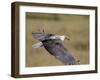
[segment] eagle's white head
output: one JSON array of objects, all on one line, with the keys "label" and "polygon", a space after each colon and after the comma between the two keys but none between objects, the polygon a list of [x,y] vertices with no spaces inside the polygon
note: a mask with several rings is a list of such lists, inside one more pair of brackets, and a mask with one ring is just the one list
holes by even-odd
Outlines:
[{"label": "eagle's white head", "polygon": [[63,35],[54,35],[56,36],[51,36],[50,39],[61,39],[59,40],[64,41],[65,39],[69,40],[69,38],[67,36]]}]

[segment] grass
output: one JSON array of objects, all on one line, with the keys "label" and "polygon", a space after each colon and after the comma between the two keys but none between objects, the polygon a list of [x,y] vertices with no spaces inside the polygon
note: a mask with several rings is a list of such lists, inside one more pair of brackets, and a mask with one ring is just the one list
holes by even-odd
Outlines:
[{"label": "grass", "polygon": [[58,15],[59,14],[51,14],[35,13],[26,13],[26,65],[27,67],[44,66],[48,66],[65,65],[63,64],[59,61],[60,60],[54,59],[56,58],[48,53],[50,52],[47,52],[44,48],[38,49],[34,49],[32,48],[32,44],[34,44],[38,42],[38,40],[34,39],[32,36],[32,32],[38,32],[40,30],[42,31],[44,29],[46,33],[50,33],[62,35],[68,35],[70,38],[70,40],[65,40],[64,43],[65,48],[67,48],[75,58],[76,60],[80,60],[80,64],[89,64],[89,16],[79,15],[73,15],[65,14],[67,15],[62,14]]}]

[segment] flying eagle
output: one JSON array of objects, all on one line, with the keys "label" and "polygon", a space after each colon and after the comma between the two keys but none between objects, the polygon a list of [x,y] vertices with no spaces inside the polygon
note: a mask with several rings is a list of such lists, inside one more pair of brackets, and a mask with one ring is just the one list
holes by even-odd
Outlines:
[{"label": "flying eagle", "polygon": [[32,36],[41,42],[39,42],[37,43],[32,45],[33,48],[39,48],[44,47],[51,55],[55,56],[56,59],[60,60],[63,64],[68,65],[72,65],[76,64],[76,60],[75,59],[68,50],[64,47],[63,43],[64,39],[69,39],[67,37],[63,35],[61,36],[59,35],[49,34],[42,32],[44,33],[40,32],[35,32],[31,34],[34,35]]}]

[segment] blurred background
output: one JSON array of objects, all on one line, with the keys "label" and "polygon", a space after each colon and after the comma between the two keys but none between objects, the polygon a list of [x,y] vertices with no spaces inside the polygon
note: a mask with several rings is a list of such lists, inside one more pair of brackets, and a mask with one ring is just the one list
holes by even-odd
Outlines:
[{"label": "blurred background", "polygon": [[65,14],[53,14],[49,13],[51,14],[45,13],[34,13],[26,12],[26,67],[47,66],[54,66],[65,65],[63,64],[53,56],[48,53],[50,52],[47,52],[44,48],[40,48],[34,49],[33,50],[32,45],[38,42],[38,40],[36,40],[36,39],[32,37],[32,32],[40,32],[38,31],[42,32],[43,28],[45,32],[48,33],[56,34],[61,35],[66,35],[71,39],[69,40],[65,40],[64,43],[65,48],[67,48],[75,58],[76,60],[80,60],[79,65],[82,64],[89,64],[89,16],[87,15],[81,15]]}]

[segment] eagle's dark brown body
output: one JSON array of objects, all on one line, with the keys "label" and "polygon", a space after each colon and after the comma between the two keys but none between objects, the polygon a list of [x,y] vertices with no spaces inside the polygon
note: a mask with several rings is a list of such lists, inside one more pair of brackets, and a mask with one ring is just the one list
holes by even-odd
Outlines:
[{"label": "eagle's dark brown body", "polygon": [[33,36],[37,39],[42,42],[44,47],[50,54],[54,56],[59,60],[66,65],[72,65],[76,64],[75,58],[71,55],[71,54],[64,46],[61,40],[59,39],[50,39],[50,36],[54,36],[54,35],[39,33],[33,33]]}]

